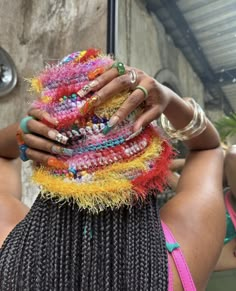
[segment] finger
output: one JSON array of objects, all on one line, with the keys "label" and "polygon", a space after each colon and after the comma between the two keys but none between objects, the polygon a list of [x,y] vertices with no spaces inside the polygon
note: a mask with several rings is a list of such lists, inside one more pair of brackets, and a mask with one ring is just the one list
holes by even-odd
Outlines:
[{"label": "finger", "polygon": [[58,121],[53,117],[51,117],[49,113],[43,110],[34,108],[32,108],[28,111],[28,115],[32,116],[36,119],[42,121],[42,122],[50,127],[54,127],[58,125]]},{"label": "finger", "polygon": [[[111,65],[109,70],[107,70],[95,79],[86,85],[80,90],[79,89],[78,94],[80,97],[84,97],[87,94],[92,91],[95,92],[97,91],[109,83],[115,78],[119,76],[119,74],[117,68],[112,68],[112,66],[115,62],[112,64]],[[129,71],[131,68],[127,66],[125,66],[126,71]]]},{"label": "finger", "polygon": [[[149,96],[142,90],[139,89],[141,88],[136,88],[132,93],[117,111],[115,114],[115,115],[119,116],[119,121],[123,121],[128,115],[136,109],[138,108],[138,106]],[[148,84],[142,83],[138,86],[146,88],[150,89],[149,88]]]},{"label": "finger", "polygon": [[149,83],[147,79],[147,82],[140,83],[140,85],[138,86],[145,88],[145,90],[141,90],[137,88],[132,93],[117,111],[110,119],[106,127],[104,128],[103,133],[106,134],[111,131],[111,129],[115,127],[118,123],[122,122],[125,118],[127,118],[129,114],[139,107],[138,106],[149,96],[146,96],[146,91],[151,90],[152,87],[150,81]]},{"label": "finger", "polygon": [[[69,138],[59,133],[57,130],[49,128],[49,127],[40,122],[36,120],[32,119],[33,120],[29,120],[27,124],[27,127],[29,131],[45,137],[58,142],[63,143],[61,144],[66,144]],[[24,137],[25,139],[25,136]]]},{"label": "finger", "polygon": [[43,152],[29,148],[26,150],[26,154],[28,158],[29,159],[41,164],[46,165],[48,165],[48,161],[50,158],[54,158],[53,156],[48,154],[48,153]]},{"label": "finger", "polygon": [[109,84],[108,84],[104,86],[101,90],[97,91],[80,109],[80,114],[85,115],[93,108],[98,106],[106,101],[111,97],[123,91],[123,92],[131,88],[131,82],[130,75],[126,74],[113,79]]},{"label": "finger", "polygon": [[72,156],[73,152],[73,150],[59,146],[56,144],[48,140],[46,140],[43,138],[31,134],[27,134],[26,136],[25,134],[24,140],[25,144],[30,148],[50,153],[61,155]]},{"label": "finger", "polygon": [[149,109],[142,114],[135,122],[133,127],[133,131],[136,132],[140,130],[140,128],[144,128],[153,121],[158,119],[160,116],[162,112],[161,111],[159,105],[155,105]]}]

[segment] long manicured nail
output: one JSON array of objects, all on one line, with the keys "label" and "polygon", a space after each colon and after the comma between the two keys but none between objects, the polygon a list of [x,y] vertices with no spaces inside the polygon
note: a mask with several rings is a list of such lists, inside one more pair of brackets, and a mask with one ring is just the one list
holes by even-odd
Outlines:
[{"label": "long manicured nail", "polygon": [[53,127],[53,128],[58,125],[58,121],[54,118],[46,119],[47,118],[42,118],[41,121],[46,125],[49,127]]},{"label": "long manicured nail", "polygon": [[65,148],[55,145],[53,145],[51,149],[51,152],[55,154],[62,155],[71,156],[73,155],[73,151],[74,150]]},{"label": "long manicured nail", "polygon": [[79,110],[81,115],[83,116],[87,114],[95,105],[98,101],[99,100],[99,96],[97,95],[95,95],[91,97]]},{"label": "long manicured nail", "polygon": [[82,98],[88,94],[92,89],[98,85],[98,81],[96,80],[91,81],[89,84],[86,85],[77,92],[78,95]]},{"label": "long manicured nail", "polygon": [[66,163],[63,163],[65,162],[59,160],[59,159],[52,157],[50,157],[47,161],[47,165],[54,168],[61,169],[66,169],[67,167]]},{"label": "long manicured nail", "polygon": [[93,80],[93,81],[89,83],[90,88],[93,88],[98,85],[99,82],[97,80]]},{"label": "long manicured nail", "polygon": [[137,136],[142,132],[143,128],[142,127],[135,132],[126,138],[126,142],[127,141]]},{"label": "long manicured nail", "polygon": [[77,92],[78,95],[80,95],[78,96],[82,98],[87,95],[87,92],[88,94],[91,90],[91,88],[89,84],[86,85]]},{"label": "long manicured nail", "polygon": [[118,122],[119,121],[119,117],[115,115],[116,116],[112,116],[108,122],[108,126],[110,127],[114,127]]},{"label": "long manicured nail", "polygon": [[107,134],[115,127],[119,120],[119,117],[117,116],[113,116],[108,122],[106,126],[103,130],[103,134],[107,135],[105,134]]},{"label": "long manicured nail", "polygon": [[49,138],[63,144],[66,144],[68,140],[69,139],[65,136],[59,133],[58,131],[54,130],[49,130],[48,133]]}]

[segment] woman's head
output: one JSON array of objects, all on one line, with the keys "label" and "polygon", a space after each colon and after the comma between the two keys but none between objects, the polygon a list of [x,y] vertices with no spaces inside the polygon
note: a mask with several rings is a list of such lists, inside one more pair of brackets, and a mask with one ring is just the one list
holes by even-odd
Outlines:
[{"label": "woman's head", "polygon": [[40,98],[34,102],[34,106],[44,110],[57,119],[59,123],[56,129],[64,136],[67,141],[67,147],[57,156],[58,160],[51,160],[49,167],[37,167],[34,172],[34,180],[41,185],[43,193],[49,197],[57,197],[61,200],[73,200],[82,208],[87,208],[93,211],[98,211],[108,207],[119,207],[123,205],[132,205],[135,201],[144,200],[150,190],[161,190],[165,180],[168,163],[171,152],[169,145],[161,138],[153,126],[149,126],[144,129],[136,136],[132,138],[132,127],[135,120],[142,111],[142,104],[124,120],[111,130],[108,123],[110,118],[126,99],[129,95],[128,91],[113,95],[108,101],[95,107],[94,103],[100,98],[93,90],[93,82],[97,76],[110,69],[114,61],[109,57],[94,49],[74,53],[66,57],[57,65],[47,68],[36,78],[32,79],[32,86],[42,93]]},{"label": "woman's head", "polygon": [[[37,166],[34,171],[34,179],[41,185],[44,196],[52,198],[45,200],[40,194],[27,216],[10,235],[4,246],[0,258],[0,278],[0,289],[7,290],[108,290],[167,290],[168,280],[168,270],[165,240],[161,225],[156,199],[147,193],[161,189],[165,179],[171,149],[152,126],[143,129],[136,137],[130,138],[133,123],[142,108],[141,106],[125,120],[106,134],[102,131],[107,125],[108,121],[128,96],[129,92],[115,95],[104,104],[96,108],[92,108],[90,101],[94,93],[83,88],[99,74],[111,67],[113,60],[94,49],[70,55],[56,66],[47,68],[31,82],[41,93],[40,98],[34,103],[35,107],[45,110],[60,122],[56,129],[68,139],[66,151],[62,151],[49,166]],[[76,203],[57,203],[66,200]],[[147,203],[134,203],[143,200]]]}]

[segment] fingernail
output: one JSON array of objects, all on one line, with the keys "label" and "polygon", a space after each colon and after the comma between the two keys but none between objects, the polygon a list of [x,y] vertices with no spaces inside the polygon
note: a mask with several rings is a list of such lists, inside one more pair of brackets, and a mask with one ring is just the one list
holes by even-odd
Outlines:
[{"label": "fingernail", "polygon": [[142,132],[143,128],[141,126],[141,128],[126,138],[126,142],[127,141],[137,136]]},{"label": "fingernail", "polygon": [[55,154],[70,156],[74,155],[73,154],[73,151],[74,150],[65,148],[55,145],[53,145],[51,149],[51,152]]},{"label": "fingernail", "polygon": [[68,140],[69,139],[65,136],[59,133],[58,131],[54,130],[49,130],[48,133],[49,138],[63,144],[66,144]]},{"label": "fingernail", "polygon": [[93,81],[89,83],[89,86],[92,88],[98,85],[98,81],[97,80],[93,80]]},{"label": "fingernail", "polygon": [[59,159],[52,157],[47,160],[47,165],[54,168],[62,169],[66,169],[67,167],[67,166],[64,162],[59,160]]},{"label": "fingernail", "polygon": [[81,115],[83,116],[87,114],[95,105],[99,99],[99,96],[97,95],[95,95],[91,97],[79,110]]},{"label": "fingernail", "polygon": [[89,84],[86,85],[77,92],[77,93],[79,96],[79,97],[83,98],[85,96],[87,96],[85,95],[91,91],[91,88]]},{"label": "fingernail", "polygon": [[112,116],[108,122],[108,126],[110,127],[114,127],[118,122],[119,121],[119,117],[115,115],[116,116]]},{"label": "fingernail", "polygon": [[58,125],[58,121],[54,118],[50,118],[50,120],[45,118],[44,119],[43,117],[41,121],[46,125],[50,127],[56,127],[54,126]]},{"label": "fingernail", "polygon": [[117,116],[113,116],[108,122],[106,126],[103,130],[104,131],[102,131],[104,135],[108,134],[115,126],[118,122],[119,121],[119,117]]},{"label": "fingernail", "polygon": [[63,154],[68,156],[72,156],[73,154],[73,150],[72,149],[64,148],[63,149]]},{"label": "fingernail", "polygon": [[108,125],[102,130],[104,131],[102,131],[104,135],[108,134],[112,129],[112,127],[109,127]]}]

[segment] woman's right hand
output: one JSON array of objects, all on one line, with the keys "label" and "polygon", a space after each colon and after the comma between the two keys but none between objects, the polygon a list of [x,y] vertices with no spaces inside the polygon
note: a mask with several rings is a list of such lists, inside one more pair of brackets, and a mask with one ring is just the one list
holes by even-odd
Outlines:
[{"label": "woman's right hand", "polygon": [[25,145],[28,147],[25,152],[28,159],[38,162],[45,165],[49,165],[52,158],[55,160],[57,155],[67,150],[66,147],[67,137],[63,136],[55,129],[54,129],[57,124],[57,120],[53,119],[47,112],[37,109],[33,108],[28,111],[28,115],[34,118],[27,122],[27,128],[29,131],[29,133],[23,133],[21,130],[21,134]]}]

